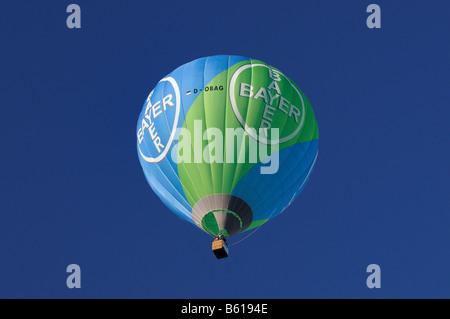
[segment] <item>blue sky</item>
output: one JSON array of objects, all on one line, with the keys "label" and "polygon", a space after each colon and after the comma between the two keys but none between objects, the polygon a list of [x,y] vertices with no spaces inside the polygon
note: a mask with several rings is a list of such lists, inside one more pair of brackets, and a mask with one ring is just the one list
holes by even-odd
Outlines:
[{"label": "blue sky", "polygon": [[[68,1],[3,1],[0,8],[0,94],[0,139],[2,147],[0,189],[0,298],[449,298],[450,275],[449,232],[449,67],[448,16],[450,4],[446,1],[282,1],[73,1],[81,7],[81,29],[66,28]],[[289,209],[243,241],[231,247],[231,257],[217,261],[211,251],[211,237],[180,220],[166,208],[148,186],[137,157],[135,125],[144,100],[157,82],[178,66],[197,58],[217,54],[235,54],[259,59],[278,68],[296,82],[312,102],[320,133],[318,162],[306,187]],[[81,265],[81,289],[66,288],[66,266],[73,263]],[[366,266],[377,263],[381,268],[381,289],[370,289],[366,285]],[[381,29],[368,29],[366,8],[371,2],[381,6]]]}]

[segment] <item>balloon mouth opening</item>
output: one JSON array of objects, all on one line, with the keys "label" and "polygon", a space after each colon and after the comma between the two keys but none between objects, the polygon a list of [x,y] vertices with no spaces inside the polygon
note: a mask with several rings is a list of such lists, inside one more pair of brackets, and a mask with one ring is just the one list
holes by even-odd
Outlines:
[{"label": "balloon mouth opening", "polygon": [[192,210],[192,216],[195,221],[197,226],[207,233],[216,237],[220,235],[228,237],[244,231],[249,227],[253,220],[253,214],[249,205],[243,200],[235,196],[227,194],[212,194],[204,197],[197,201]]},{"label": "balloon mouth opening", "polygon": [[[202,219],[202,226],[205,231],[213,236],[217,236],[222,235],[226,237],[230,236],[226,228],[220,227],[220,222],[219,224],[218,219],[227,219],[227,223],[230,224],[230,223],[235,224],[239,223],[239,229],[242,230],[243,222],[240,216],[234,212],[229,210],[223,209],[216,209],[207,213]],[[233,228],[237,228],[236,224]],[[218,218],[215,217],[219,214]],[[220,216],[225,214],[225,216]]]}]

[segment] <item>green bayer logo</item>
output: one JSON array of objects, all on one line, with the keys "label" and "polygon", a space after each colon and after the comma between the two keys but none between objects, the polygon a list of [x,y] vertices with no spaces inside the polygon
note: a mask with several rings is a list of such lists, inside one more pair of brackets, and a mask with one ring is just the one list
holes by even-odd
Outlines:
[{"label": "green bayer logo", "polygon": [[[305,118],[305,105],[302,96],[296,86],[281,72],[265,64],[259,63],[251,64],[244,64],[235,71],[230,80],[229,91],[230,104],[236,117],[249,136],[262,143],[271,145],[285,143],[297,137],[303,126]],[[271,137],[272,128],[279,128],[279,137]]]}]

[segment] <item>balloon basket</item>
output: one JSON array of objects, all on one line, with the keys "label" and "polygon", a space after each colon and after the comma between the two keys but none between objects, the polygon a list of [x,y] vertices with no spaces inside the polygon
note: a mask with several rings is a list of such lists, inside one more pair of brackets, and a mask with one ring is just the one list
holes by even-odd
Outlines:
[{"label": "balloon basket", "polygon": [[213,242],[212,245],[212,249],[217,259],[221,259],[229,256],[229,249],[227,244],[225,240],[216,238]]}]

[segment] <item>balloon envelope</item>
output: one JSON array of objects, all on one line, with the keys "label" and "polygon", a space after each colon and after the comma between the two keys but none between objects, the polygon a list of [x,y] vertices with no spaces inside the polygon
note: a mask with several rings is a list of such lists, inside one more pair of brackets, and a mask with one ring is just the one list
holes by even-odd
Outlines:
[{"label": "balloon envelope", "polygon": [[261,61],[238,56],[219,55],[197,59],[181,66],[162,79],[150,93],[143,106],[137,125],[137,144],[138,156],[145,175],[152,189],[171,210],[181,218],[213,236],[231,236],[257,227],[278,215],[289,206],[305,186],[316,161],[318,150],[318,127],[309,101],[296,84],[279,70]]}]

